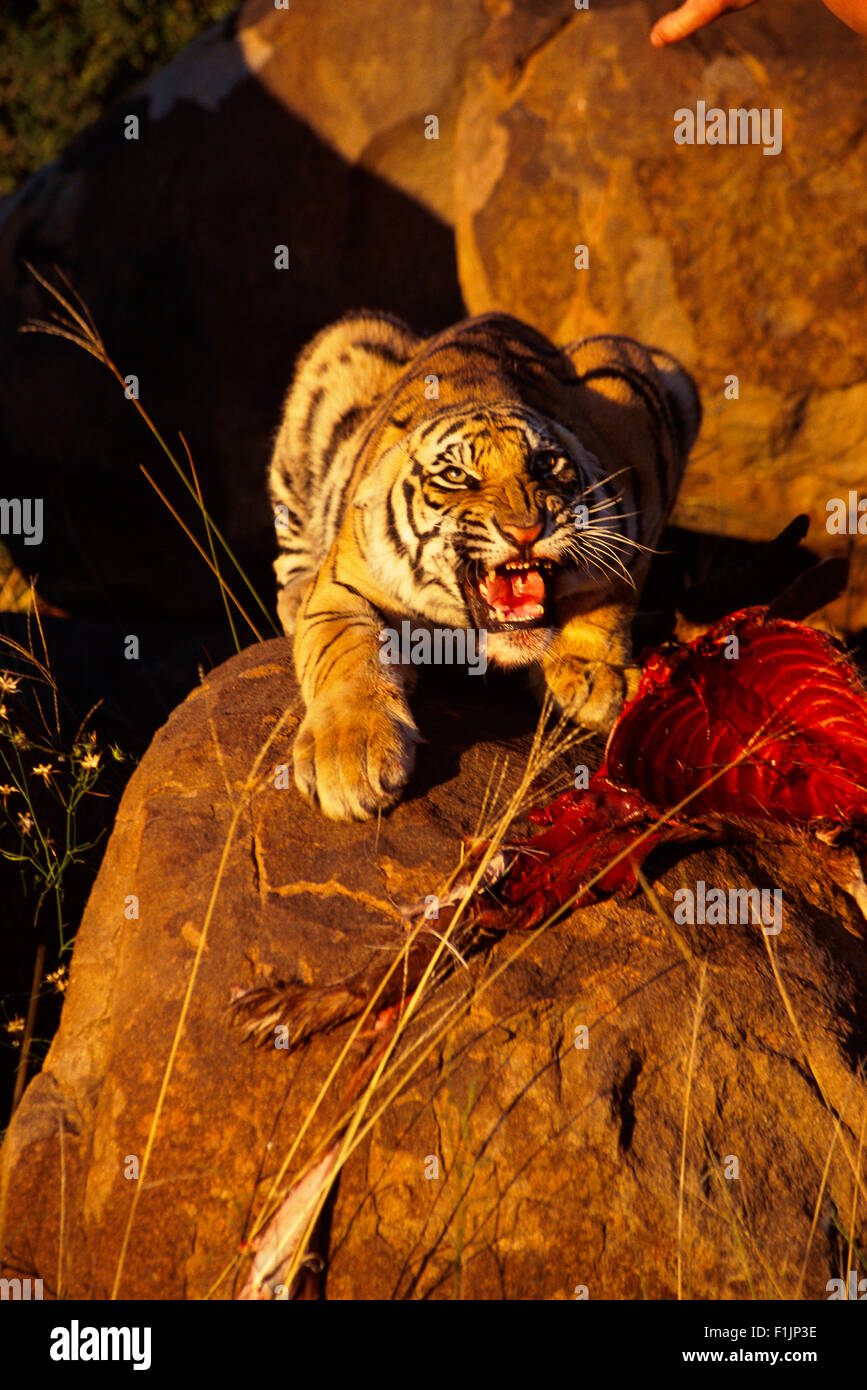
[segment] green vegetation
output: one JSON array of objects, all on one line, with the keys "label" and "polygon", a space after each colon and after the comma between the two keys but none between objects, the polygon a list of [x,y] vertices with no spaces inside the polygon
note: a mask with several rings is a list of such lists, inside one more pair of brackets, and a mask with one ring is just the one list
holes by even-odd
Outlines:
[{"label": "green vegetation", "polygon": [[174,0],[170,3],[156,3],[152,0],[6,0],[0,12],[0,90],[5,95],[0,110],[0,194],[7,193],[35,170],[54,159],[77,133],[97,118],[107,105],[127,88],[159,68],[201,32],[236,7],[232,0]]}]

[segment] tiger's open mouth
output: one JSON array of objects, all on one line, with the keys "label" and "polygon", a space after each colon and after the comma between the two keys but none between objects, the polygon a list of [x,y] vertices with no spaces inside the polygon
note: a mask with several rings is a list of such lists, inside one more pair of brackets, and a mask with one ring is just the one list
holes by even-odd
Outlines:
[{"label": "tiger's open mouth", "polygon": [[530,628],[545,625],[549,622],[552,604],[554,562],[536,558],[530,561],[512,560],[485,571],[478,567],[468,569],[463,582],[464,592],[476,628],[494,632]]}]

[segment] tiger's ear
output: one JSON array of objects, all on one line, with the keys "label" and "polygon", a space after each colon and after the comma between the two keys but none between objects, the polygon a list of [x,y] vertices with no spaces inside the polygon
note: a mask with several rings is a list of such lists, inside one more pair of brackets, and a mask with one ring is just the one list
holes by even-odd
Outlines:
[{"label": "tiger's ear", "polygon": [[648,353],[657,370],[673,421],[679,446],[684,458],[688,455],[699,432],[702,418],[702,409],[697,387],[691,375],[677,360],[661,349],[649,348]]},{"label": "tiger's ear", "polygon": [[676,359],[662,349],[650,348],[627,336],[601,334],[568,344],[561,350],[575,372],[575,382],[564,381],[564,419],[580,434],[584,424],[596,421],[605,432],[617,428],[616,417],[626,409],[626,416],[656,415],[671,430],[673,446],[681,461],[685,461],[697,436],[701,421],[701,408],[697,389],[691,376]]}]

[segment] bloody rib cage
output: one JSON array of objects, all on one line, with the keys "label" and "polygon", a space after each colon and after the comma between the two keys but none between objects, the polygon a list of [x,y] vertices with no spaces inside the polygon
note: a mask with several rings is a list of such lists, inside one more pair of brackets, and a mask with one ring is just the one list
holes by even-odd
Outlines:
[{"label": "bloody rib cage", "polygon": [[[568,901],[581,902],[635,888],[641,863],[655,846],[665,841],[715,837],[815,838],[826,846],[837,846],[849,865],[849,888],[867,916],[867,899],[859,859],[867,847],[867,691],[853,663],[828,636],[803,624],[769,617],[765,608],[750,608],[724,618],[687,646],[653,655],[645,666],[639,688],[610,734],[604,761],[586,791],[568,791],[530,819],[547,828],[531,840],[533,857],[519,856],[498,887],[504,928],[533,926]],[[594,885],[581,894],[581,886],[595,877]]]},{"label": "bloody rib cage", "polygon": [[[469,901],[464,903],[448,940],[465,956],[510,930],[533,928],[571,906],[581,906],[606,895],[635,891],[640,867],[651,850],[664,842],[745,837],[812,841],[826,857],[829,873],[853,895],[867,918],[862,856],[867,850],[867,690],[847,654],[824,633],[754,606],[725,617],[687,645],[654,653],[646,663],[639,688],[610,733],[603,763],[585,790],[569,790],[528,818],[542,830],[525,842],[501,846]],[[320,989],[288,983],[249,990],[235,999],[234,1009],[248,1036],[264,1042],[277,1023],[288,1023],[293,1044],[360,1014],[383,980],[381,959],[341,985]],[[440,915],[436,931],[420,931],[377,1002],[376,1029],[386,1028],[415,986],[450,925]],[[451,907],[465,897],[479,850],[440,906]]]}]

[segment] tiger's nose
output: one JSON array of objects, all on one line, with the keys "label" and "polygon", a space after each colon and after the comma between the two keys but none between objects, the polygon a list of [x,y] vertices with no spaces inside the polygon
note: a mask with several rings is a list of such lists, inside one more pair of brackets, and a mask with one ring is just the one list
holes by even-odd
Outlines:
[{"label": "tiger's nose", "polygon": [[528,527],[522,527],[505,524],[500,525],[500,529],[503,533],[516,541],[519,546],[531,545],[541,534],[543,530],[543,523],[538,523]]}]

